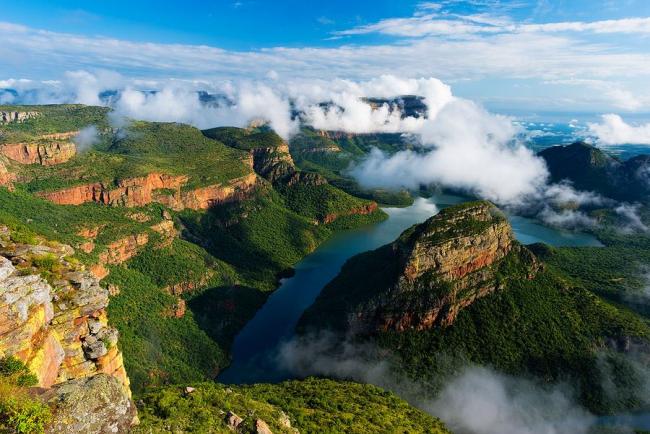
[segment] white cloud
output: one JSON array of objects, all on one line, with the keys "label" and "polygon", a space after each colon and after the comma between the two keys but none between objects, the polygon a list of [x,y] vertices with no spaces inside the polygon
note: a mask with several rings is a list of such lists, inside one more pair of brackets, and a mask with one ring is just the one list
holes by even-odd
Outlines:
[{"label": "white cloud", "polygon": [[485,368],[471,367],[448,383],[434,402],[428,407],[429,411],[444,420],[450,429],[454,432],[478,434],[586,434],[596,422],[596,418],[574,402],[568,389],[556,386],[545,390],[531,382],[499,374]]},{"label": "white cloud", "polygon": [[512,22],[509,18],[486,14],[472,15],[459,15],[441,14],[436,9],[434,13],[423,13],[419,11],[411,17],[383,19],[375,23],[364,25],[333,33],[338,36],[346,36],[377,33],[394,36],[407,37],[440,36],[499,33],[511,33],[515,34],[528,33],[585,32],[591,32],[599,34],[611,34],[615,33],[630,34],[650,34],[650,18],[645,17],[587,22],[576,21],[536,24]]},{"label": "white cloud", "polygon": [[278,353],[278,363],[294,375],[301,377],[316,375],[355,380],[373,384],[391,390],[414,405],[443,420],[453,432],[472,434],[586,434],[596,421],[595,417],[576,403],[570,389],[558,385],[543,387],[524,379],[503,375],[486,368],[471,366],[458,369],[458,364],[437,354],[439,364],[454,366],[459,371],[454,377],[449,379],[436,397],[432,397],[426,385],[412,381],[390,368],[397,362],[388,354],[370,345],[341,339],[329,333],[303,336],[284,343]]},{"label": "white cloud", "polygon": [[[377,45],[345,44],[334,47],[271,48],[251,51],[231,51],[208,46],[135,42],[101,37],[92,37],[21,27],[17,32],[11,24],[0,26],[0,59],[0,75],[4,77],[45,78],[59,77],[67,70],[89,70],[103,68],[115,70],[131,78],[159,80],[163,77],[183,77],[190,80],[249,79],[266,79],[270,69],[286,80],[305,79],[331,81],[340,76],[356,80],[381,76],[388,71],[399,77],[431,76],[446,80],[501,80],[505,78],[521,80],[565,80],[569,77],[584,80],[603,80],[620,83],[620,89],[627,90],[627,94],[617,95],[607,110],[624,107],[636,110],[648,108],[648,97],[637,98],[642,106],[630,99],[630,93],[636,97],[639,84],[650,79],[650,52],[641,48],[627,45],[629,41],[613,40],[603,43],[594,43],[572,34],[535,32],[474,34],[461,37],[427,37]],[[523,87],[514,95],[505,95],[496,88],[494,97],[504,98],[512,104],[528,105],[533,95]],[[594,92],[585,92],[566,102],[557,93],[545,96],[548,105],[561,100],[563,106],[593,100]],[[476,15],[468,17],[467,25],[500,27],[498,19]],[[481,86],[488,93],[490,86]],[[492,24],[478,24],[481,20]],[[624,100],[633,101],[625,106]]]},{"label": "white cloud", "polygon": [[81,129],[77,135],[72,139],[75,144],[78,152],[82,152],[90,148],[96,144],[100,142],[99,132],[96,126],[91,125]]},{"label": "white cloud", "polygon": [[401,187],[415,189],[422,184],[426,185],[436,183],[451,188],[461,189],[502,204],[519,204],[524,197],[536,194],[545,183],[548,174],[544,162],[522,145],[514,140],[519,131],[509,118],[490,114],[478,105],[464,99],[452,99],[434,115],[428,118],[417,131],[421,136],[422,144],[432,149],[425,152],[404,151],[388,156],[375,149],[367,159],[350,171],[362,185],[370,187]]},{"label": "white cloud", "polygon": [[594,136],[599,144],[606,145],[636,144],[645,145],[650,145],[650,123],[635,126],[627,123],[618,114],[606,114],[601,117],[602,119],[601,123],[588,123],[588,130],[590,134]]}]

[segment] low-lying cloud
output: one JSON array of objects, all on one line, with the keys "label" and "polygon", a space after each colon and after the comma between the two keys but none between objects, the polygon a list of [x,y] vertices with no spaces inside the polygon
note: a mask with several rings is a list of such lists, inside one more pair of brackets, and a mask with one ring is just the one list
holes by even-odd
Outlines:
[{"label": "low-lying cloud", "polygon": [[616,114],[608,114],[601,116],[601,123],[588,123],[588,132],[595,137],[598,143],[604,145],[618,145],[629,144],[650,145],[650,123],[638,125],[632,125],[625,122],[622,117]]},{"label": "low-lying cloud", "polygon": [[95,145],[100,142],[100,137],[99,132],[96,126],[92,125],[80,129],[79,133],[71,140],[76,144],[77,152],[83,152],[91,148]]},{"label": "low-lying cloud", "polygon": [[333,334],[322,333],[317,335],[303,336],[283,344],[278,354],[278,362],[295,376],[321,375],[370,383],[392,391],[413,404],[434,416],[441,418],[453,432],[461,434],[586,434],[598,420],[576,402],[571,387],[560,385],[543,387],[530,380],[504,375],[487,368],[471,365],[460,367],[458,363],[445,362],[446,357],[439,356],[441,363],[451,366],[453,371],[436,394],[421,382],[416,383],[397,372],[391,366],[394,362],[389,354],[371,345],[337,339]]},{"label": "low-lying cloud", "polygon": [[[472,194],[511,207],[539,206],[540,200],[550,204],[540,215],[549,223],[561,226],[591,226],[594,221],[574,208],[558,205],[559,201],[572,202],[577,198],[575,190],[568,196],[566,187],[549,185],[545,162],[525,146],[525,130],[511,118],[491,113],[472,101],[454,96],[450,87],[436,78],[402,78],[387,74],[365,81],[343,80],[282,80],[277,73],[262,81],[199,81],[165,80],[154,81],[130,80],[110,71],[71,71],[60,81],[43,82],[15,81],[4,83],[16,92],[6,97],[26,103],[80,103],[110,105],[113,109],[111,119],[117,127],[129,119],[188,123],[200,128],[223,126],[248,126],[251,122],[267,123],[286,140],[299,131],[301,121],[317,129],[342,131],[350,133],[405,133],[420,143],[417,149],[388,154],[375,150],[348,171],[364,186],[397,189],[416,189],[420,186],[434,184]],[[381,104],[372,106],[363,98],[371,97],[391,99],[405,95],[419,95],[427,108],[427,116],[402,111],[398,105]],[[610,143],[613,139],[596,125],[590,125],[591,131],[600,131],[601,141]],[[626,126],[636,133],[647,128]],[[584,204],[586,198],[582,197],[577,201]],[[613,118],[606,117],[609,126]]]}]

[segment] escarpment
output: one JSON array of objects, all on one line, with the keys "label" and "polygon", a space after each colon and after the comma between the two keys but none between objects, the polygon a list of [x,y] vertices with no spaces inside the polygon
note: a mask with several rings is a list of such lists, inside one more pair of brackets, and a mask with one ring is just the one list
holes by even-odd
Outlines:
[{"label": "escarpment", "polygon": [[130,178],[118,181],[113,185],[102,183],[85,184],[55,191],[38,193],[38,195],[57,204],[68,205],[79,205],[84,203],[93,202],[111,206],[139,207],[155,202],[168,206],[174,210],[191,209],[197,210],[206,209],[217,204],[240,200],[250,194],[257,184],[257,176],[252,173],[228,182],[190,189],[183,189],[189,178],[185,175],[174,176],[155,172],[142,177]]},{"label": "escarpment", "polygon": [[0,124],[13,123],[21,123],[27,120],[37,117],[41,113],[34,111],[25,111],[27,112],[19,111],[0,111]]},{"label": "escarpment", "polygon": [[0,145],[0,153],[6,157],[21,164],[39,164],[45,166],[61,164],[66,162],[76,155],[76,148],[75,144],[69,141],[52,141],[54,142],[34,143],[16,143]]},{"label": "escarpment", "polygon": [[108,324],[106,310],[109,300],[108,291],[100,286],[98,280],[71,257],[73,250],[68,246],[38,240],[38,244],[25,244],[14,241],[10,230],[2,225],[0,234],[0,357],[14,356],[26,363],[38,378],[39,386],[48,387],[74,379],[87,377],[103,373],[117,378],[127,392],[129,383],[118,346],[118,331]]},{"label": "escarpment", "polygon": [[[532,253],[515,241],[508,220],[489,202],[476,202],[446,209],[422,224],[405,231],[394,243],[352,259],[343,269],[341,274],[325,288],[314,305],[304,315],[302,325],[318,320],[324,312],[337,312],[332,318],[339,323],[331,325],[362,333],[381,331],[425,330],[438,326],[445,327],[453,324],[459,312],[477,300],[504,287],[509,277],[499,271],[508,262],[516,262],[524,271],[523,278],[533,279],[541,265]],[[362,283],[357,280],[361,271],[367,276]]]}]

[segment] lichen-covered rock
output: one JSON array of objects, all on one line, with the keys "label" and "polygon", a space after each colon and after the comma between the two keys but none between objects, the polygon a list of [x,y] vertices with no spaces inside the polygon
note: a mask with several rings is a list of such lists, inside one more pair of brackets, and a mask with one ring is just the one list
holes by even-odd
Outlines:
[{"label": "lichen-covered rock", "polygon": [[53,418],[45,432],[52,434],[70,434],[85,433],[108,434],[128,432],[130,427],[137,421],[136,409],[129,396],[116,378],[102,373],[91,377],[73,380],[56,386],[44,394],[42,398],[51,407]]},{"label": "lichen-covered rock", "polygon": [[[12,355],[25,362],[38,378],[39,386],[46,387],[72,379],[91,376],[102,372],[117,377],[128,393],[129,382],[117,344],[118,336],[117,330],[109,326],[106,311],[109,300],[108,290],[100,286],[98,279],[76,262],[67,260],[74,251],[69,246],[49,243],[42,239],[35,246],[12,241],[10,229],[0,225],[0,356]],[[38,259],[51,265],[47,270],[40,269]],[[49,282],[39,275],[43,272],[47,273]]]}]

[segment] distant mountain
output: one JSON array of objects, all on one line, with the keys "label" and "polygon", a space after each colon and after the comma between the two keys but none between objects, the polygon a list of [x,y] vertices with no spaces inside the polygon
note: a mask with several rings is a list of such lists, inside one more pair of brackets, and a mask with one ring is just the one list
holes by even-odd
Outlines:
[{"label": "distant mountain", "polygon": [[624,161],[610,155],[598,148],[583,142],[578,142],[565,146],[554,146],[541,151],[538,155],[546,161],[553,182],[568,180],[579,190],[593,191],[607,197],[619,200],[636,201],[647,199],[650,192],[650,155],[640,155]]}]

